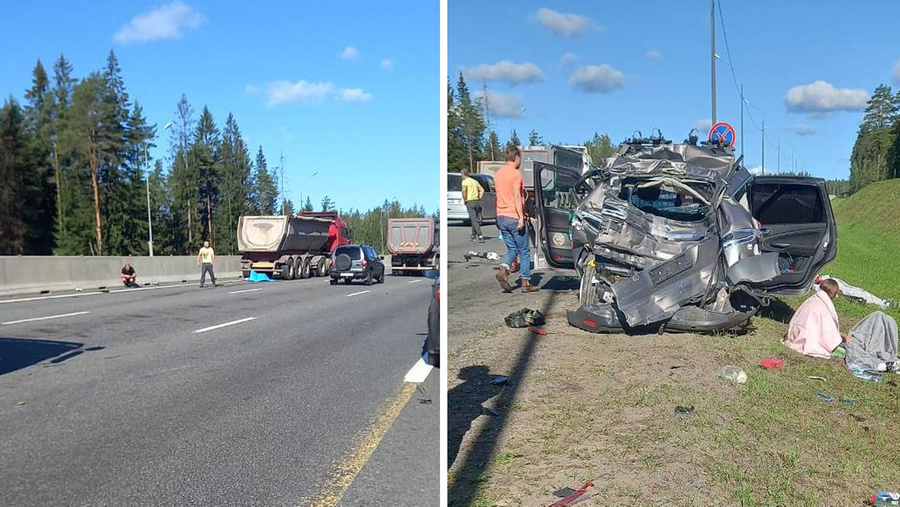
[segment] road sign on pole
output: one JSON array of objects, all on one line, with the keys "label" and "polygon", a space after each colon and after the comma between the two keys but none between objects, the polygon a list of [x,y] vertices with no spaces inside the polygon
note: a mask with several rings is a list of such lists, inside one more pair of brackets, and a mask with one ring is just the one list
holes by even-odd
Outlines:
[{"label": "road sign on pole", "polygon": [[718,122],[712,126],[709,132],[709,142],[722,142],[726,143],[733,148],[736,142],[736,137],[735,129],[729,124],[725,122]]}]

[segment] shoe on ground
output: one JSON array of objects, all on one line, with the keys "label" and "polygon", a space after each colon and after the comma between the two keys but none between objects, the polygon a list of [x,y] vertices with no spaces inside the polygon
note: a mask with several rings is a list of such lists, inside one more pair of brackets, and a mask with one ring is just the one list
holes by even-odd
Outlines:
[{"label": "shoe on ground", "polygon": [[483,236],[478,236],[478,242],[481,243],[485,243],[485,240]]},{"label": "shoe on ground", "polygon": [[509,283],[509,270],[504,266],[500,266],[499,270],[496,277],[504,293],[511,293],[513,290],[512,286]]}]

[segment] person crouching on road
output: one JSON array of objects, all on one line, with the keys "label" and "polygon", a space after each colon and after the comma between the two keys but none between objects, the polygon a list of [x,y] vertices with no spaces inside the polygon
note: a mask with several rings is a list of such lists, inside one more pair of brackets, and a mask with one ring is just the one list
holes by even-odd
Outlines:
[{"label": "person crouching on road", "polygon": [[482,200],[484,189],[478,181],[470,177],[468,169],[461,170],[462,184],[462,195],[467,209],[472,231],[471,239],[484,244],[484,240],[481,229],[482,211]]},{"label": "person crouching on road", "polygon": [[829,359],[836,348],[845,343],[851,343],[852,339],[848,335],[840,334],[839,321],[833,301],[840,292],[837,282],[831,279],[827,279],[821,283],[817,292],[803,303],[793,315],[783,341],[786,346],[796,351],[809,356]]},{"label": "person crouching on road", "polygon": [[522,291],[528,293],[540,290],[531,284],[529,236],[528,227],[524,211],[524,185],[519,169],[521,162],[521,155],[517,146],[508,146],[506,150],[506,163],[494,176],[496,196],[497,227],[501,232],[507,247],[506,256],[496,277],[503,290],[508,293],[512,291],[509,281],[510,267],[518,255],[520,262]]},{"label": "person crouching on road", "polygon": [[139,287],[136,283],[136,273],[134,269],[130,264],[131,263],[126,263],[121,271],[121,279],[123,283],[126,287]]},{"label": "person crouching on road", "polygon": [[200,250],[197,259],[198,266],[201,265],[201,273],[200,288],[204,288],[207,271],[209,273],[213,287],[217,287],[213,266],[215,259],[215,255],[214,250],[210,247],[210,243],[208,240],[204,242],[204,246]]}]

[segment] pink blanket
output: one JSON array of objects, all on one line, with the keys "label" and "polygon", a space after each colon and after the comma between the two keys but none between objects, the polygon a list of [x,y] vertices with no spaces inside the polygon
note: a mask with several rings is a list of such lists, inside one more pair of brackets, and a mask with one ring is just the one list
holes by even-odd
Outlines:
[{"label": "pink blanket", "polygon": [[815,295],[806,300],[798,309],[790,321],[789,328],[784,338],[783,343],[792,349],[803,354],[827,359],[831,357],[831,353],[842,341],[839,329],[838,317],[832,301],[824,291],[817,291]]}]

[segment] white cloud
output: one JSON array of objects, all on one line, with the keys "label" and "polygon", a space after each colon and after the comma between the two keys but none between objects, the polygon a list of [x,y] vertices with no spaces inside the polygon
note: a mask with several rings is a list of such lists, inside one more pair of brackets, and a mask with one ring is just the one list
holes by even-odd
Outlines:
[{"label": "white cloud", "polygon": [[279,105],[299,102],[320,101],[324,99],[332,93],[334,89],[334,85],[330,82],[322,82],[312,83],[305,80],[301,80],[295,83],[285,80],[281,80],[267,84],[266,89],[266,105],[270,107]]},{"label": "white cloud", "polygon": [[563,66],[567,66],[576,64],[579,59],[577,55],[571,52],[567,52],[561,57],[560,62]]},{"label": "white cloud", "polygon": [[183,36],[182,30],[196,28],[203,24],[206,20],[204,16],[180,1],[175,1],[148,12],[143,13],[133,17],[129,23],[121,27],[114,35],[114,42],[124,44],[138,42],[147,42],[156,40],[179,39]]},{"label": "white cloud", "polygon": [[816,114],[840,111],[856,111],[863,110],[869,97],[868,93],[864,89],[836,88],[831,84],[820,80],[810,84],[792,87],[784,98],[784,102],[788,112],[799,113],[809,113]]},{"label": "white cloud", "polygon": [[[516,94],[508,94],[492,91],[488,91],[486,96],[489,110],[492,117],[505,118],[519,118],[523,116],[523,107],[520,96]],[[485,95],[484,91],[476,91],[474,95],[478,99],[484,99]]]},{"label": "white cloud", "polygon": [[463,72],[471,79],[489,81],[503,81],[512,84],[530,83],[543,81],[545,76],[542,70],[536,65],[530,62],[519,64],[506,60],[493,64],[483,64],[473,69],[463,69]]},{"label": "white cloud", "polygon": [[391,70],[393,67],[394,63],[392,59],[384,59],[380,62],[380,66],[384,69],[387,70]]},{"label": "white cloud", "polygon": [[337,95],[341,100],[349,102],[366,102],[372,99],[373,95],[358,88],[352,88],[348,89],[337,89]]},{"label": "white cloud", "polygon": [[[754,175],[762,175],[763,171],[763,170],[762,166],[756,166],[754,167],[748,168],[748,172],[749,172]],[[771,172],[771,168],[770,167],[769,172]]]},{"label": "white cloud", "polygon": [[893,69],[892,75],[892,79],[895,85],[900,85],[900,61],[898,61],[895,65]]},{"label": "white cloud", "polygon": [[257,86],[249,84],[248,83],[245,87],[245,93],[250,94],[257,94],[261,91],[260,90]]},{"label": "white cloud", "polygon": [[656,62],[659,62],[663,60],[663,56],[662,55],[659,51],[655,50],[650,50],[645,53],[646,58]]},{"label": "white cloud", "polygon": [[793,125],[787,128],[797,135],[802,136],[811,136],[817,134],[817,129],[811,126],[800,124],[796,124],[798,125]]},{"label": "white cloud", "polygon": [[281,80],[266,84],[266,103],[267,107],[303,102],[321,102],[329,98],[340,101],[362,103],[372,99],[374,95],[359,88],[338,88],[333,83],[324,81],[310,82],[303,80],[295,82]]},{"label": "white cloud", "polygon": [[622,87],[624,77],[623,73],[605,64],[597,66],[595,65],[582,67],[575,71],[570,80],[574,84],[576,88],[586,93],[609,93]]},{"label": "white cloud", "polygon": [[700,119],[695,122],[694,126],[699,132],[702,137],[708,133],[713,124],[711,119],[706,118],[704,119]]},{"label": "white cloud", "polygon": [[552,9],[544,8],[540,8],[534,15],[534,19],[547,28],[556,35],[562,37],[570,37],[583,35],[587,30],[589,23],[589,19],[582,15],[561,13]]},{"label": "white cloud", "polygon": [[357,58],[359,55],[358,49],[352,46],[348,46],[343,49],[339,55],[341,59],[349,60]]}]

